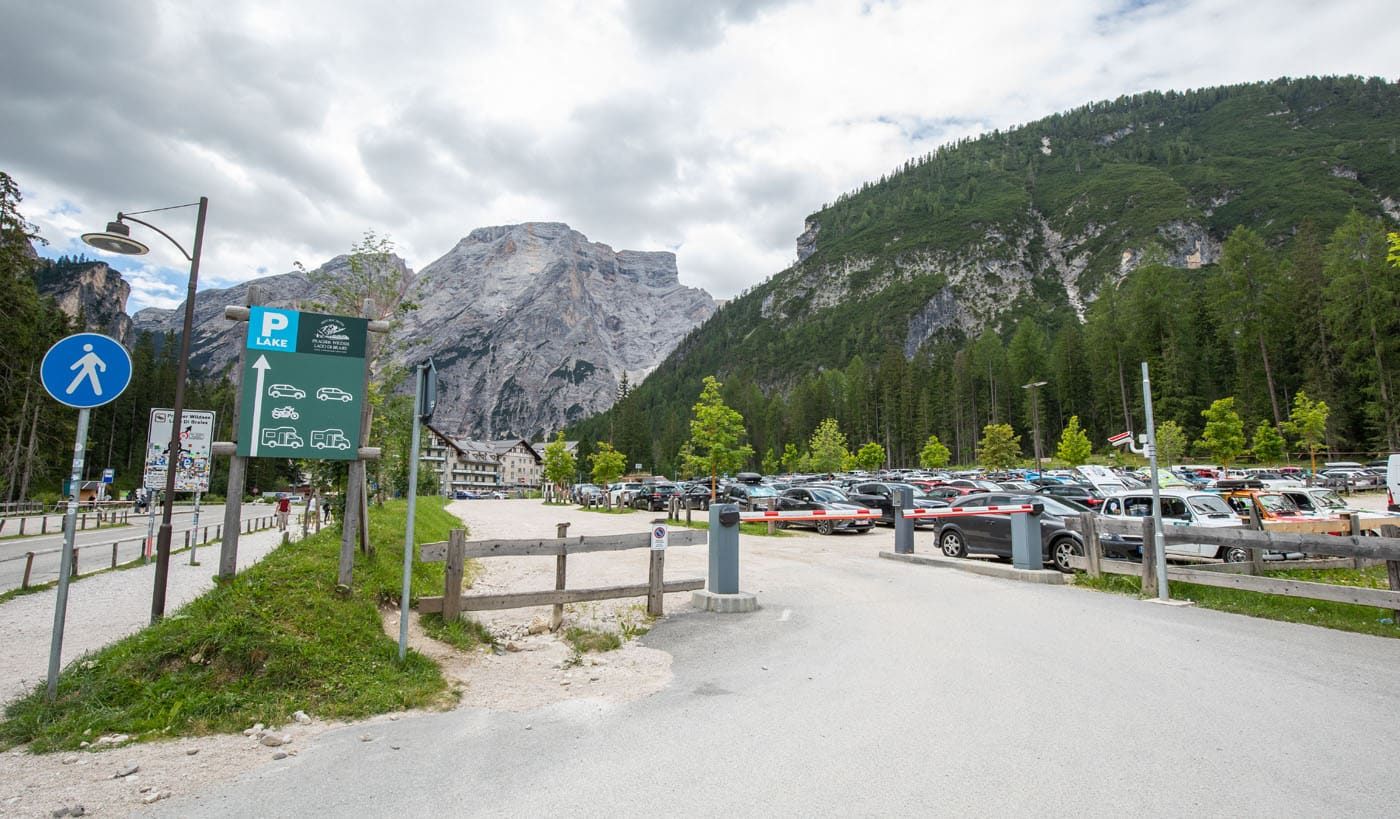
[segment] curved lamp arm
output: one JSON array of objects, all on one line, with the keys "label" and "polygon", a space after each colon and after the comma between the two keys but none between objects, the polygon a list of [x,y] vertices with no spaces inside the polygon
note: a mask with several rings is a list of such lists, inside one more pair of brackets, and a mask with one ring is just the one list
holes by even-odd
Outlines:
[{"label": "curved lamp arm", "polygon": [[161,235],[177,247],[187,260],[193,262],[193,257],[184,249],[182,245],[167,233],[158,227],[150,223],[130,215],[118,212],[117,217],[117,221],[130,221],[135,222],[153,230]]}]

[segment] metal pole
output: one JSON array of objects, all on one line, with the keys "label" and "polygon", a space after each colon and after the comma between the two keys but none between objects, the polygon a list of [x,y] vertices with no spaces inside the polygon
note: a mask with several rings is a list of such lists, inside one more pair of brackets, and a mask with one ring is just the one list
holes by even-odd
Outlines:
[{"label": "metal pole", "polygon": [[154,541],[155,523],[155,511],[156,505],[152,496],[154,493],[148,486],[147,491],[148,523],[148,530],[146,539],[143,545],[143,564],[149,564],[151,552]]},{"label": "metal pole", "polygon": [[194,498],[194,507],[190,531],[190,553],[189,566],[198,566],[196,559],[196,555],[199,538],[198,533],[201,503],[201,493],[196,490]]},{"label": "metal pole", "polygon": [[404,547],[398,658],[402,662],[406,657],[411,587],[412,560],[415,535],[416,487],[418,469],[420,438],[420,419],[423,409],[425,366],[421,364],[416,366],[415,394],[409,455],[406,534]]},{"label": "metal pole", "polygon": [[74,539],[78,504],[77,493],[81,491],[81,477],[85,456],[85,445],[89,424],[89,410],[85,408],[79,410],[71,473],[70,494],[64,520],[64,543],[61,560],[47,677],[47,702],[55,701],[60,667],[68,588],[74,560]]},{"label": "metal pole", "polygon": [[1042,449],[1040,427],[1040,420],[1038,404],[1038,388],[1033,388],[1032,392],[1034,435],[1034,445],[1036,464],[1036,470],[1038,479],[1043,477],[1042,465]]},{"label": "metal pole", "polygon": [[185,307],[179,359],[177,365],[171,439],[167,454],[166,494],[163,502],[162,518],[157,537],[157,560],[151,610],[151,623],[158,622],[164,615],[171,546],[173,504],[176,472],[180,450],[180,436],[192,330],[197,283],[208,202],[207,197],[200,197],[199,207]]},{"label": "metal pole", "polygon": [[1153,504],[1153,521],[1158,598],[1162,600],[1170,599],[1165,554],[1165,545],[1161,509],[1160,486],[1159,482],[1151,388],[1147,362],[1141,362],[1145,418],[1147,427],[1148,445],[1147,449],[1149,460],[1152,488]]}]

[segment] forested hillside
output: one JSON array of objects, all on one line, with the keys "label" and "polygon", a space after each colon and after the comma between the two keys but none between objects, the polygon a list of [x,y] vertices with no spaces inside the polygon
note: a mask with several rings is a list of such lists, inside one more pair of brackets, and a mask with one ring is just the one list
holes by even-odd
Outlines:
[{"label": "forested hillside", "polygon": [[614,409],[570,431],[585,442],[612,439],[632,463],[671,473],[703,375],[717,374],[730,404],[743,412],[757,457],[805,442],[822,417],[836,417],[852,443],[880,442],[894,464],[912,464],[929,434],[940,435],[958,462],[971,462],[984,424],[1009,421],[1020,433],[1030,428],[1026,382],[1046,380],[1041,406],[1045,437],[1053,441],[1070,415],[1077,415],[1098,446],[1108,434],[1142,426],[1138,361],[1152,365],[1158,422],[1174,419],[1195,439],[1202,430],[1201,411],[1217,398],[1234,395],[1247,427],[1284,420],[1299,389],[1331,405],[1327,444],[1335,451],[1375,452],[1400,445],[1393,391],[1400,372],[1400,272],[1385,263],[1385,234],[1400,216],[1400,88],[1380,79],[1312,78],[1119,98],[943,147],[813,213],[799,244],[799,262],[727,304]]}]

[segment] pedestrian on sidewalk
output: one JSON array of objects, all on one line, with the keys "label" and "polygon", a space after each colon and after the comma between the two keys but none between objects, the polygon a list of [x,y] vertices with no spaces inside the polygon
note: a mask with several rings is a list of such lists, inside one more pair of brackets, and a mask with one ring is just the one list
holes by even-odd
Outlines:
[{"label": "pedestrian on sidewalk", "polygon": [[287,527],[290,510],[290,498],[284,493],[279,493],[276,503],[276,514],[279,531],[285,531]]}]

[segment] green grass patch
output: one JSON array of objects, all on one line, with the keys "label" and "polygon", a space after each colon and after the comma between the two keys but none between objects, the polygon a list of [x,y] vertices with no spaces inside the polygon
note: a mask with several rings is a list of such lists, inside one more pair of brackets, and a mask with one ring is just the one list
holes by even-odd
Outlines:
[{"label": "green grass patch", "polygon": [[596,506],[591,508],[583,506],[577,506],[576,508],[581,511],[587,511],[602,514],[622,515],[626,514],[630,514],[639,510],[634,510],[629,507],[616,507],[609,509],[600,506]]},{"label": "green grass patch", "polygon": [[579,653],[611,651],[620,648],[622,644],[622,638],[618,633],[579,627],[568,627],[563,638]]},{"label": "green grass patch", "polygon": [[[1191,600],[1201,607],[1264,618],[1319,626],[1352,632],[1395,638],[1400,637],[1400,627],[1392,621],[1393,613],[1387,609],[1232,589],[1170,581],[1169,587],[1172,598]],[[1308,569],[1267,571],[1266,576],[1346,585],[1388,588],[1384,565],[1361,570],[1343,569]],[[1137,576],[1106,574],[1096,579],[1079,573],[1074,585],[1101,591],[1140,596],[1141,580]]]},{"label": "green grass patch", "polygon": [[421,616],[419,621],[425,633],[430,637],[464,651],[471,651],[483,646],[494,646],[496,642],[489,630],[477,620],[463,617],[453,622],[445,621],[440,613],[429,613]]},{"label": "green grass patch", "polygon": [[[105,733],[126,733],[139,740],[240,730],[254,723],[283,724],[299,708],[323,718],[346,719],[447,702],[447,686],[436,664],[414,651],[400,664],[395,641],[383,633],[379,606],[399,600],[406,505],[401,501],[370,509],[371,555],[356,554],[354,589],[344,596],[336,594],[339,529],[328,529],[270,553],[263,560],[154,625],[70,664],[59,677],[57,702],[46,704],[43,686],[8,706],[0,726],[0,747],[29,742],[35,752],[75,748],[85,739]],[[415,539],[420,543],[444,540],[459,521],[443,509],[443,499],[422,498],[418,501]],[[412,596],[441,594],[443,565],[414,563]]]}]

